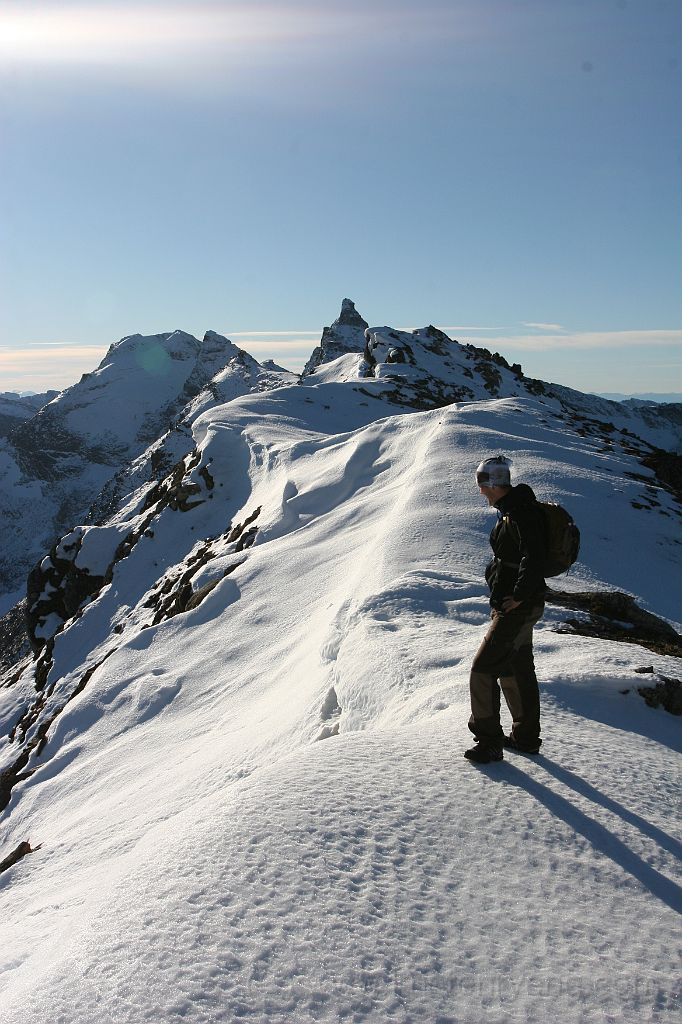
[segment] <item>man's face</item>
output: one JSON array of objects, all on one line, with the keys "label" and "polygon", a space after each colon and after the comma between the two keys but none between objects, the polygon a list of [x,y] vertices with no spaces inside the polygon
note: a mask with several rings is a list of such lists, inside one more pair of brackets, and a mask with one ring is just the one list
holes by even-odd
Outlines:
[{"label": "man's face", "polygon": [[479,491],[487,500],[489,506],[492,506],[510,489],[506,487],[493,486],[479,485]]}]

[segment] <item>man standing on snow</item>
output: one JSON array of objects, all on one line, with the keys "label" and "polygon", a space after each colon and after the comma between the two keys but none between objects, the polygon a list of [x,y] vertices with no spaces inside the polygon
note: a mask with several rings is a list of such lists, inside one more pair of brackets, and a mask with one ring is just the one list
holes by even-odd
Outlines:
[{"label": "man standing on snow", "polygon": [[[503,760],[503,747],[537,755],[541,744],[539,691],[534,665],[532,645],[533,626],[543,615],[546,586],[544,578],[545,532],[543,515],[531,488],[526,483],[511,487],[510,472],[511,459],[499,456],[482,461],[476,471],[476,479],[481,493],[498,512],[498,520],[489,537],[494,556],[486,569],[485,578],[490,588],[491,624],[473,661],[470,678],[471,716],[468,724],[476,739],[476,745],[465,752],[465,757],[477,764]],[[500,722],[500,686],[513,719],[512,733],[505,737]]]}]

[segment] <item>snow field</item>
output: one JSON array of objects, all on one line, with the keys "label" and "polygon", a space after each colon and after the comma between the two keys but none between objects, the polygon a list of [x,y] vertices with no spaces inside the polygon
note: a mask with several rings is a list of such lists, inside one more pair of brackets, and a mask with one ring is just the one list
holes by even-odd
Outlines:
[{"label": "snow field", "polygon": [[[511,451],[522,478],[568,505],[586,535],[585,561],[566,585],[623,587],[648,564],[639,594],[659,613],[671,607],[668,550],[646,532],[634,564],[605,554],[595,540],[612,486],[589,438],[572,444],[540,402],[513,399],[372,421],[365,398],[352,389],[326,385],[237,400],[199,418],[195,429],[215,484],[214,499],[185,514],[166,509],[115,574],[111,586],[56,640],[56,695],[66,694],[84,665],[113,650],[54,725],[34,776],[17,786],[7,813],[7,847],[27,838],[44,848],[0,878],[6,915],[0,929],[0,1015],[7,1024],[163,1021],[363,1021],[518,1022],[667,1021],[675,1013],[675,918],[682,906],[675,874],[681,844],[675,815],[679,790],[679,722],[647,707],[634,692],[642,659],[673,675],[677,664],[636,647],[554,633],[563,615],[551,608],[536,635],[546,746],[538,762],[513,755],[484,771],[467,764],[468,666],[488,621],[482,573],[492,519],[473,486],[472,471],[484,452]],[[165,571],[174,571],[202,537],[214,536],[260,507],[256,540],[198,608],[150,628],[144,598]],[[630,550],[640,515],[625,502],[611,536],[612,551]],[[195,581],[200,585],[236,558],[228,547]],[[125,631],[113,641],[110,625],[125,620]]]},{"label": "snow field", "polygon": [[[594,730],[583,730],[581,716],[571,715],[557,728],[550,710],[551,756],[536,761],[512,755],[502,764],[479,772],[460,757],[463,729],[460,716],[449,713],[426,726],[341,736],[299,751],[196,804],[137,843],[134,863],[68,954],[41,978],[41,985],[5,1011],[8,1024],[48,1014],[54,1022],[213,1021],[477,1021],[613,1021],[664,1020],[674,1011],[675,957],[679,888],[630,847],[636,838],[649,853],[662,841],[671,848],[665,869],[674,870],[676,844],[663,820],[661,829],[636,816],[641,802],[626,782],[606,797],[593,750]],[[601,727],[601,756],[616,758],[624,741],[634,756],[654,743]]]}]

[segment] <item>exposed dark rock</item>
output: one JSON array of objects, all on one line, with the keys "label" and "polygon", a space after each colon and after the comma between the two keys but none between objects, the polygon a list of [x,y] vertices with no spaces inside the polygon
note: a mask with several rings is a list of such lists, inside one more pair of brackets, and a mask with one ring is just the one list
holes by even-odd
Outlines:
[{"label": "exposed dark rock", "polygon": [[107,449],[101,446],[88,446],[84,439],[67,428],[63,412],[49,404],[29,420],[19,423],[11,433],[10,440],[14,448],[18,465],[26,476],[49,482],[70,475],[76,476],[81,470],[80,464],[70,464],[66,456],[77,456],[79,461],[94,462],[104,465],[114,465],[121,461],[125,453],[123,446],[112,443]]},{"label": "exposed dark rock", "polygon": [[321,364],[334,360],[346,353],[362,352],[364,343],[364,332],[367,328],[368,324],[357,311],[353,302],[349,299],[345,298],[342,303],[341,312],[332,325],[324,328],[320,344],[313,351],[303,370],[302,377],[313,374]]},{"label": "exposed dark rock", "polygon": [[257,507],[253,513],[246,518],[243,523],[237,525],[230,531],[227,537],[228,542],[233,542],[239,539],[246,527],[252,524],[261,512],[261,506]]},{"label": "exposed dark rock", "polygon": [[75,565],[75,561],[82,543],[82,535],[77,535],[71,545],[60,544],[69,558],[58,556],[58,544],[52,547],[48,556],[40,561],[30,572],[27,583],[27,596],[25,606],[25,622],[30,645],[37,655],[47,643],[49,636],[40,632],[42,627],[51,616],[57,616],[63,622],[72,617],[85,601],[99,592],[105,582],[105,577],[91,574]]},{"label": "exposed dark rock", "polygon": [[639,687],[638,692],[649,706],[656,708],[662,706],[665,710],[674,715],[682,715],[682,681],[675,678],[659,675],[661,682],[649,687]]},{"label": "exposed dark rock", "polygon": [[494,397],[498,395],[500,387],[502,383],[502,377],[499,371],[493,366],[491,362],[476,362],[476,369],[483,379],[486,390]]},{"label": "exposed dark rock", "polygon": [[570,593],[548,589],[546,600],[550,603],[571,609],[589,612],[590,620],[570,619],[565,623],[568,628],[557,631],[640,645],[659,654],[682,657],[682,638],[669,623],[639,607],[632,596],[619,592],[592,592]]},{"label": "exposed dark rock", "polygon": [[547,389],[545,385],[541,380],[530,378],[525,378],[525,385],[530,394],[537,396],[543,396],[547,394]]},{"label": "exposed dark rock", "polygon": [[0,414],[0,437],[7,437],[17,425],[19,417],[11,415]]},{"label": "exposed dark rock", "polygon": [[5,614],[0,620],[0,673],[9,669],[30,653],[31,649],[26,630],[25,613],[26,601],[22,600]]},{"label": "exposed dark rock", "polygon": [[174,509],[182,511],[188,511],[187,501],[189,497],[202,491],[200,485],[188,483],[185,479],[199,464],[202,456],[197,452],[193,451],[175,464],[170,473],[150,489],[145,498],[142,509],[143,513],[154,507],[155,515],[164,507],[169,506]]},{"label": "exposed dark rock", "polygon": [[30,842],[24,841],[17,846],[12,853],[11,853],[0,862],[0,873],[7,870],[27,855],[37,852],[42,846],[31,847]]},{"label": "exposed dark rock", "polygon": [[26,777],[21,774],[23,770],[28,762],[30,754],[30,749],[25,749],[13,764],[9,766],[0,773],[0,811],[4,810],[7,806],[10,800],[13,787],[19,781]]},{"label": "exposed dark rock", "polygon": [[[49,729],[68,704],[83,691],[94,673],[118,648],[112,647],[94,664],[88,667],[64,702],[57,705],[49,716],[42,717],[48,697],[52,695],[56,680],[48,688],[44,688],[46,677],[40,689],[36,681],[37,696],[34,703],[24,710],[8,737],[10,743],[24,744],[15,761],[0,774],[0,811],[4,810],[10,801],[13,788],[16,784],[29,778],[35,769],[25,771],[32,753],[39,757],[47,742]],[[29,733],[35,726],[35,732],[29,737]],[[51,665],[50,660],[47,671]]]},{"label": "exposed dark rock", "polygon": [[251,525],[260,513],[262,507],[258,507],[243,522],[232,527],[222,536],[202,544],[187,561],[183,572],[176,576],[164,579],[146,601],[146,606],[155,610],[151,625],[156,625],[170,618],[199,606],[221,580],[232,573],[244,560],[237,561],[224,570],[222,576],[203,585],[194,591],[192,581],[199,571],[219,554],[224,554],[224,543],[235,543],[234,554],[239,553],[252,545],[257,533],[257,527]]},{"label": "exposed dark rock", "polygon": [[641,460],[643,465],[653,470],[658,480],[667,490],[671,492],[678,502],[682,503],[682,455],[671,452],[667,452],[660,449],[655,449]]},{"label": "exposed dark rock", "polygon": [[253,545],[258,529],[255,525],[242,534],[237,542],[235,549],[236,552],[240,552]]},{"label": "exposed dark rock", "polygon": [[215,484],[214,480],[207,467],[203,467],[198,471],[199,475],[203,478],[209,491],[214,489]]},{"label": "exposed dark rock", "polygon": [[221,579],[215,579],[194,591],[189,586],[189,593],[186,597],[184,607],[178,610],[189,611],[199,606],[218,584]]}]

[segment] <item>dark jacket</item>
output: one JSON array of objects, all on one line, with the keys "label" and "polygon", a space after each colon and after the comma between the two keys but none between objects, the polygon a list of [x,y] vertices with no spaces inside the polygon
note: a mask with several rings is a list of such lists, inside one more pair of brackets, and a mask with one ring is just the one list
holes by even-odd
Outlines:
[{"label": "dark jacket", "polygon": [[491,591],[490,603],[493,609],[500,609],[504,598],[509,596],[528,605],[544,602],[546,583],[543,575],[546,544],[544,518],[533,491],[527,484],[520,484],[510,489],[496,504],[498,511],[498,520],[490,535],[490,542],[495,556],[487,567],[485,576]]}]

